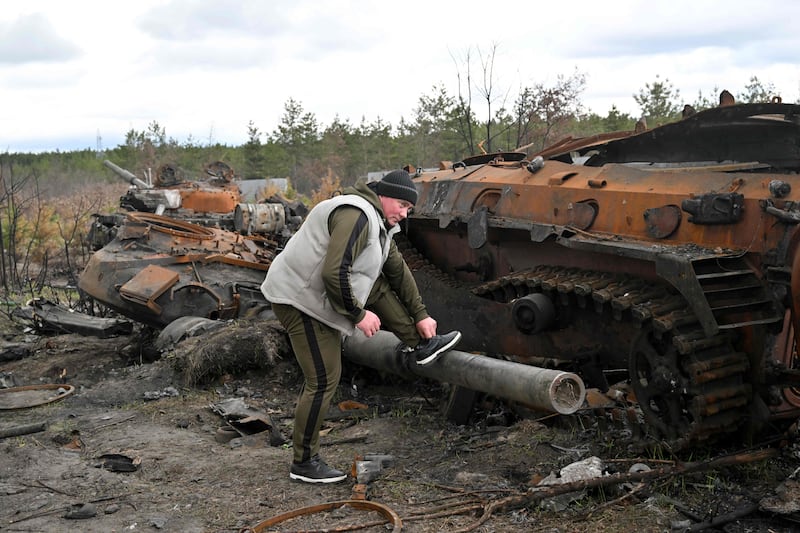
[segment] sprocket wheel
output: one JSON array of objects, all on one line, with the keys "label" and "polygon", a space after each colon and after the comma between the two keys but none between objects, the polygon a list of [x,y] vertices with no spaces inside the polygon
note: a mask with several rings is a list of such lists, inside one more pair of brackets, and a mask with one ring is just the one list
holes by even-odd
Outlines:
[{"label": "sprocket wheel", "polygon": [[633,341],[629,358],[629,371],[632,387],[640,407],[649,425],[658,433],[658,437],[673,440],[689,436],[694,421],[687,408],[689,399],[687,392],[691,380],[680,371],[679,361],[680,355],[676,347],[672,344],[670,335],[664,335],[658,339],[651,328],[645,328]]}]

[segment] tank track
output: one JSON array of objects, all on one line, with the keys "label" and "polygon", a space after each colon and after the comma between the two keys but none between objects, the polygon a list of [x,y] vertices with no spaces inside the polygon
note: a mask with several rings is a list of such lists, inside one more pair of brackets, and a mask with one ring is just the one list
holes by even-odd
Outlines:
[{"label": "tank track", "polygon": [[401,235],[395,236],[395,242],[407,265],[413,271],[424,271],[425,274],[439,281],[449,288],[463,288],[463,284],[453,277],[445,273],[433,264],[411,244],[407,238]]},{"label": "tank track", "polygon": [[[676,450],[693,443],[739,430],[746,421],[753,394],[752,386],[746,381],[750,366],[748,355],[733,350],[734,332],[730,330],[708,337],[684,298],[667,285],[631,276],[553,266],[542,266],[531,270],[521,271],[472,288],[475,295],[501,302],[508,302],[531,293],[544,293],[563,311],[571,307],[585,311],[581,317],[591,316],[592,308],[597,318],[612,319],[632,328],[627,370],[633,391],[644,418],[644,430],[654,437],[667,442]],[[631,420],[630,412],[624,418]]]}]

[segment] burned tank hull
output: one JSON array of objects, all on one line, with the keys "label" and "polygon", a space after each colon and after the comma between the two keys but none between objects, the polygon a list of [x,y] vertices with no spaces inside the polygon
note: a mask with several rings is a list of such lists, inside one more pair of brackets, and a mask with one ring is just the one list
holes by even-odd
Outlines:
[{"label": "burned tank hull", "polygon": [[220,161],[205,166],[206,181],[185,180],[180,169],[168,164],[161,165],[152,179],[145,181],[107,160],[104,165],[132,186],[120,200],[120,207],[126,212],[95,216],[88,237],[95,251],[80,277],[78,285],[85,295],[127,317],[152,327],[162,328],[181,317],[192,316],[214,319],[230,319],[257,313],[268,306],[259,288],[272,259],[299,226],[306,211],[305,205],[275,196],[267,202],[254,204],[242,203],[239,188],[235,182],[233,169]]},{"label": "burned tank hull", "polygon": [[589,387],[607,388],[611,379],[628,379],[653,435],[679,445],[733,432],[754,433],[777,420],[800,416],[800,371],[795,349],[795,331],[800,331],[800,232],[800,106],[775,103],[730,106],[701,112],[687,119],[638,134],[632,132],[566,141],[531,158],[522,153],[486,154],[435,170],[415,171],[419,200],[408,221],[404,249],[428,307],[443,329],[458,328],[465,334],[458,349],[479,351],[529,364],[567,367],[582,376]]},{"label": "burned tank hull", "polygon": [[217,228],[205,227],[159,215],[144,213],[131,213],[117,230],[115,239],[92,255],[79,279],[79,289],[95,300],[132,319],[155,328],[162,328],[177,318],[185,316],[196,316],[214,319],[229,319],[256,314],[268,306],[259,288],[265,273],[283,241],[275,236],[255,235],[248,236]]}]

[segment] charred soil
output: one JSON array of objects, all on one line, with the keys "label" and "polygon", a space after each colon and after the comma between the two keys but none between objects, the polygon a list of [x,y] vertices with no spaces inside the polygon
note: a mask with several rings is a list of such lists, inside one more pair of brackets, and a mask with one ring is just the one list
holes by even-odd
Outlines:
[{"label": "charred soil", "polygon": [[[101,339],[75,335],[23,336],[21,324],[8,323],[5,338],[31,348],[22,358],[0,363],[3,387],[54,384],[75,387],[72,393],[46,405],[0,410],[0,431],[41,423],[43,430],[0,439],[0,531],[144,531],[229,532],[253,529],[260,531],[344,531],[346,525],[362,525],[367,532],[392,530],[377,511],[349,506],[326,509],[270,527],[255,527],[265,520],[310,506],[354,499],[366,492],[367,501],[380,503],[401,518],[403,532],[456,531],[604,531],[623,532],[700,530],[738,532],[788,532],[800,527],[798,510],[779,513],[766,503],[799,494],[791,476],[800,466],[800,447],[790,438],[771,450],[770,458],[670,475],[622,479],[637,462],[652,470],[673,468],[678,460],[699,463],[732,450],[698,449],[681,458],[662,453],[634,451],[613,427],[598,424],[589,416],[552,416],[527,412],[491,398],[482,398],[466,425],[455,425],[442,414],[449,392],[447,386],[422,380],[411,382],[347,364],[336,403],[323,426],[322,453],[328,463],[349,471],[356,460],[370,454],[390,456],[363,488],[353,475],[340,484],[310,485],[289,480],[290,438],[294,404],[302,377],[277,327],[256,323],[233,326],[183,342],[169,353],[154,358],[141,350],[142,330],[128,336]],[[603,472],[620,477],[620,482],[592,486],[558,495],[541,496],[531,491],[545,477],[596,456]],[[273,431],[235,431],[214,406],[236,398],[273,425]],[[245,348],[261,355],[243,355],[233,364],[210,364],[214,353],[242,354]],[[253,338],[271,338],[254,349]],[[205,354],[204,364],[190,357]],[[728,518],[716,527],[711,520]]]}]

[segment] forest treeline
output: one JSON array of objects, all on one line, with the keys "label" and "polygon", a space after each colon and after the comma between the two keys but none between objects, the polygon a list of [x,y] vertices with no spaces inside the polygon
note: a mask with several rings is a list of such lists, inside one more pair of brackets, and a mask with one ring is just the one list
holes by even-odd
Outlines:
[{"label": "forest treeline", "polygon": [[[522,87],[514,97],[494,85],[491,75],[472,76],[469,70],[459,74],[459,91],[453,95],[440,85],[421,96],[409,119],[393,125],[380,119],[358,124],[338,118],[323,126],[314,114],[293,98],[286,102],[278,126],[268,133],[252,121],[247,124],[247,141],[242,145],[200,144],[191,139],[181,142],[167,135],[166,126],[153,120],[145,131],[128,130],[124,143],[99,153],[95,150],[36,153],[0,153],[0,284],[6,292],[42,285],[43,274],[54,261],[74,276],[87,252],[82,242],[92,214],[113,211],[128,184],[102,165],[105,158],[141,177],[165,163],[179,168],[188,179],[204,179],[203,166],[220,160],[233,168],[238,179],[288,178],[292,193],[308,199],[325,184],[349,185],[369,172],[393,169],[409,164],[419,167],[438,166],[440,161],[456,161],[481,152],[524,151],[529,155],[567,136],[578,137],[607,132],[632,130],[639,119],[651,127],[679,119],[686,103],[698,111],[718,105],[718,87],[686,101],[668,80],[657,77],[632,96],[642,112],[635,118],[612,107],[604,117],[585,110],[581,100],[586,77],[578,71],[557,77],[554,83]],[[753,76],[735,98],[741,102],[767,102],[775,96],[775,87]],[[484,68],[491,68],[491,62],[483,62]]]},{"label": "forest treeline", "polygon": [[[303,195],[311,195],[325,176],[335,176],[346,186],[371,171],[388,170],[410,164],[419,167],[437,166],[440,161],[454,161],[483,152],[523,150],[530,154],[567,136],[578,137],[613,131],[631,130],[640,118],[651,127],[679,119],[684,105],[689,104],[697,111],[717,105],[720,90],[715,87],[706,94],[701,92],[688,102],[668,80],[657,77],[632,96],[642,112],[635,117],[612,107],[605,116],[585,111],[581,99],[585,86],[585,76],[576,70],[573,74],[558,76],[554,83],[522,87],[513,99],[492,85],[491,76],[477,86],[467,72],[463,85],[468,88],[452,95],[442,86],[433,86],[429,93],[421,95],[410,119],[391,124],[380,119],[353,124],[347,119],[335,118],[329,125],[322,125],[313,112],[304,109],[302,103],[291,98],[287,101],[277,127],[268,133],[252,121],[246,125],[247,140],[243,145],[201,144],[192,139],[181,142],[169,136],[165,125],[153,120],[144,131],[129,130],[126,134],[124,143],[99,153],[95,150],[30,154],[0,154],[3,174],[35,175],[41,184],[58,184],[57,191],[69,190],[86,184],[120,179],[101,165],[107,159],[141,177],[147,171],[167,162],[183,170],[187,176],[202,176],[203,165],[220,160],[233,168],[239,179],[288,178],[294,190]],[[741,102],[769,101],[775,94],[775,87],[753,76],[735,98]],[[478,114],[491,118],[478,121]]]}]

